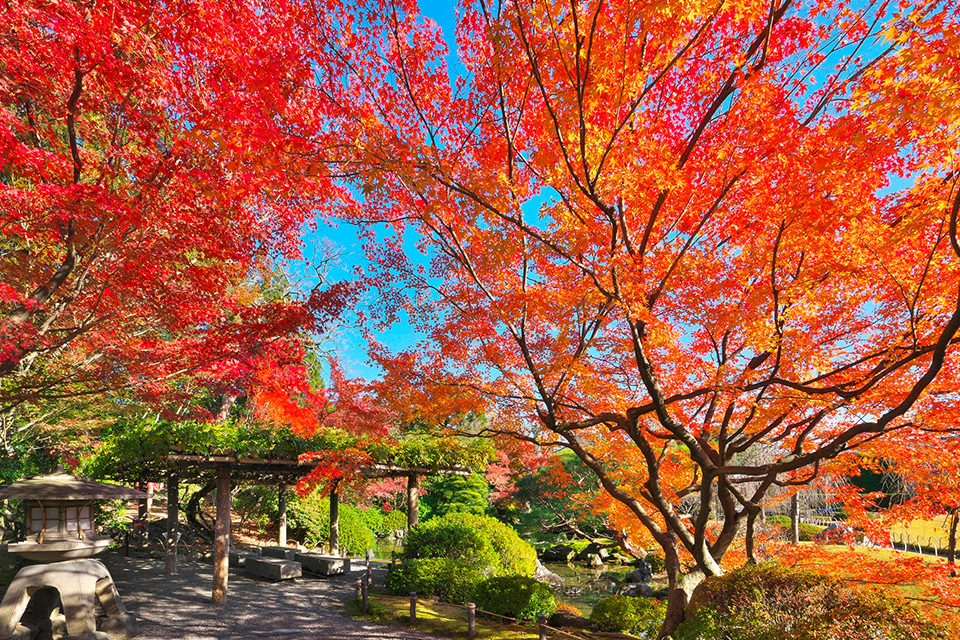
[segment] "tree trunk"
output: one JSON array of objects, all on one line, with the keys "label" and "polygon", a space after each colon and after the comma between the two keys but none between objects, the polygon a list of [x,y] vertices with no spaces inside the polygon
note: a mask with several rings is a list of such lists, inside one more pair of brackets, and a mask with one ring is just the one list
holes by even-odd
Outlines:
[{"label": "tree trunk", "polygon": [[791,530],[791,543],[795,545],[799,543],[799,496],[797,492],[791,497],[790,506]]},{"label": "tree trunk", "polygon": [[287,543],[287,504],[286,485],[280,482],[278,489],[278,546],[285,546]]},{"label": "tree trunk", "polygon": [[745,548],[747,562],[751,564],[758,564],[755,546],[755,522],[758,511],[751,511],[747,516],[745,538]]},{"label": "tree trunk", "polygon": [[694,588],[703,578],[702,572],[698,571],[684,575],[676,546],[676,539],[665,545],[662,540],[658,540],[665,553],[665,566],[668,578],[668,594],[667,609],[663,625],[657,637],[661,640],[670,638],[679,625],[683,622],[688,604]]},{"label": "tree trunk", "polygon": [[413,474],[408,477],[407,494],[407,508],[408,530],[412,530],[418,523],[419,516],[418,512],[419,506],[419,480],[417,475]]},{"label": "tree trunk", "polygon": [[179,484],[178,479],[174,472],[169,472],[167,480],[167,533],[166,542],[165,573],[169,574],[173,574],[177,572],[177,559],[176,550],[178,530],[178,523],[179,511],[178,507],[179,493]]},{"label": "tree trunk", "polygon": [[200,503],[216,486],[215,481],[209,481],[190,497],[186,504],[184,511],[187,521],[195,527],[197,531],[208,539],[212,539],[212,532],[208,526],[203,521],[199,519],[199,507]]},{"label": "tree trunk", "polygon": [[329,496],[330,502],[329,516],[330,520],[330,530],[329,543],[331,555],[339,555],[339,485],[339,480],[334,480],[332,489]]},{"label": "tree trunk", "polygon": [[226,468],[217,469],[217,502],[213,565],[214,571],[212,598],[213,604],[222,604],[226,602],[228,580],[229,560],[231,504],[232,500],[230,470]]},{"label": "tree trunk", "polygon": [[957,539],[958,526],[960,518],[960,509],[954,509],[951,517],[948,544],[948,563],[952,565],[955,564],[956,559]]}]

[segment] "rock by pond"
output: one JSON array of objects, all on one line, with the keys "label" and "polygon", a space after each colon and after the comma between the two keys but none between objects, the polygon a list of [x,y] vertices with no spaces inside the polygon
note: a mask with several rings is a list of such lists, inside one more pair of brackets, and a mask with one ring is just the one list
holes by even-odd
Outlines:
[{"label": "rock by pond", "polygon": [[536,562],[536,568],[532,577],[540,582],[542,582],[554,586],[562,585],[564,581],[562,577],[546,568],[538,559]]},{"label": "rock by pond", "polygon": [[633,563],[634,570],[626,574],[623,581],[630,583],[640,583],[647,582],[652,578],[653,574],[651,567],[645,560],[641,559]]},{"label": "rock by pond", "polygon": [[567,563],[573,560],[577,555],[576,550],[567,545],[556,545],[544,550],[540,554],[540,558],[545,562],[560,562]]},{"label": "rock by pond", "polygon": [[654,589],[650,585],[643,583],[635,583],[633,584],[626,584],[617,590],[617,595],[621,595],[635,597],[646,597],[644,598],[654,597],[655,593]]}]

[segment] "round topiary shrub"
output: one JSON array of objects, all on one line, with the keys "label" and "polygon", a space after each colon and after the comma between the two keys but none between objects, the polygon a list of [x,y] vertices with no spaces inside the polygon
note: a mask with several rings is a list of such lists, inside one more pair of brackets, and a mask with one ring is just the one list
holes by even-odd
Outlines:
[{"label": "round topiary shrub", "polygon": [[536,568],[536,553],[533,547],[521,539],[511,527],[494,518],[466,513],[452,513],[440,518],[436,518],[419,525],[408,533],[404,546],[404,557],[408,559],[430,557],[444,557],[464,560],[477,566],[483,574],[490,577],[512,575],[531,576]]},{"label": "round topiary shrub", "polygon": [[[454,602],[461,602],[469,598],[477,584],[485,578],[512,575],[531,576],[536,568],[536,555],[532,546],[520,539],[513,529],[494,518],[464,513],[454,513],[425,522],[409,532],[404,544],[403,561],[392,569],[387,585],[392,592],[403,595],[413,591],[426,596],[435,594]],[[449,570],[450,577],[436,576],[442,570]],[[425,561],[439,559],[450,561],[445,563]]]},{"label": "round topiary shrub", "polygon": [[728,640],[764,640],[784,638],[799,640],[944,640],[949,637],[940,627],[926,619],[919,611],[900,599],[887,593],[852,587],[841,580],[798,569],[787,568],[769,563],[755,566],[747,566],[722,576],[708,578],[696,588],[687,611],[687,618],[675,633],[676,640],[695,640],[721,638]]},{"label": "round topiary shrub", "polygon": [[599,601],[592,610],[590,620],[602,630],[612,632],[627,633],[645,638],[656,638],[665,618],[666,605],[657,599],[651,598],[641,598],[621,595],[617,595]]},{"label": "round topiary shrub", "polygon": [[527,576],[506,576],[485,579],[477,585],[474,596],[478,609],[513,618],[532,621],[536,621],[538,615],[551,616],[557,609],[557,603],[550,587]]}]

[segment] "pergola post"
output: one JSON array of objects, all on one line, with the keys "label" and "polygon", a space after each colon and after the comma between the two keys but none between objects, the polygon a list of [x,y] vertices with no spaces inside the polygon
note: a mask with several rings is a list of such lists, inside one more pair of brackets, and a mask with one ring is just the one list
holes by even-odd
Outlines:
[{"label": "pergola post", "polygon": [[178,522],[179,512],[178,508],[179,496],[179,483],[177,475],[172,470],[168,473],[167,482],[167,533],[166,540],[165,573],[172,574],[177,572],[177,561],[176,548],[178,532]]},{"label": "pergola post", "polygon": [[286,484],[282,482],[278,485],[278,546],[284,546],[287,544],[287,499]]},{"label": "pergola post", "polygon": [[407,491],[407,512],[408,530],[414,528],[418,523],[419,515],[418,511],[419,507],[419,479],[415,472],[408,476]]},{"label": "pergola post", "polygon": [[[145,520],[148,516],[150,506],[147,498],[142,498],[138,500],[138,520]],[[149,492],[149,484],[141,482],[136,483],[137,490],[145,491]]]},{"label": "pergola post", "polygon": [[214,571],[212,595],[212,602],[217,605],[226,603],[229,563],[229,552],[231,517],[231,480],[230,469],[226,467],[217,468],[217,497],[213,565]]},{"label": "pergola post", "polygon": [[329,541],[330,553],[338,556],[340,552],[339,547],[339,478],[333,481],[329,497],[330,501],[330,508],[329,512],[330,522],[330,534]]},{"label": "pergola post", "polygon": [[794,493],[790,501],[791,537],[791,544],[799,544],[799,498],[798,493]]}]

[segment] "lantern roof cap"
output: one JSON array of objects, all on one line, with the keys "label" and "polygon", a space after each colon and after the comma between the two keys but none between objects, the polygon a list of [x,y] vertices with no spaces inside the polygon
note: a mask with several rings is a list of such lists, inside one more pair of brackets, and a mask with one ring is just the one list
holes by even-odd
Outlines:
[{"label": "lantern roof cap", "polygon": [[149,494],[119,485],[97,481],[84,476],[73,475],[60,468],[51,474],[37,476],[0,486],[0,499],[39,500],[86,500],[101,499],[105,500],[120,499],[128,500],[149,498]]}]

